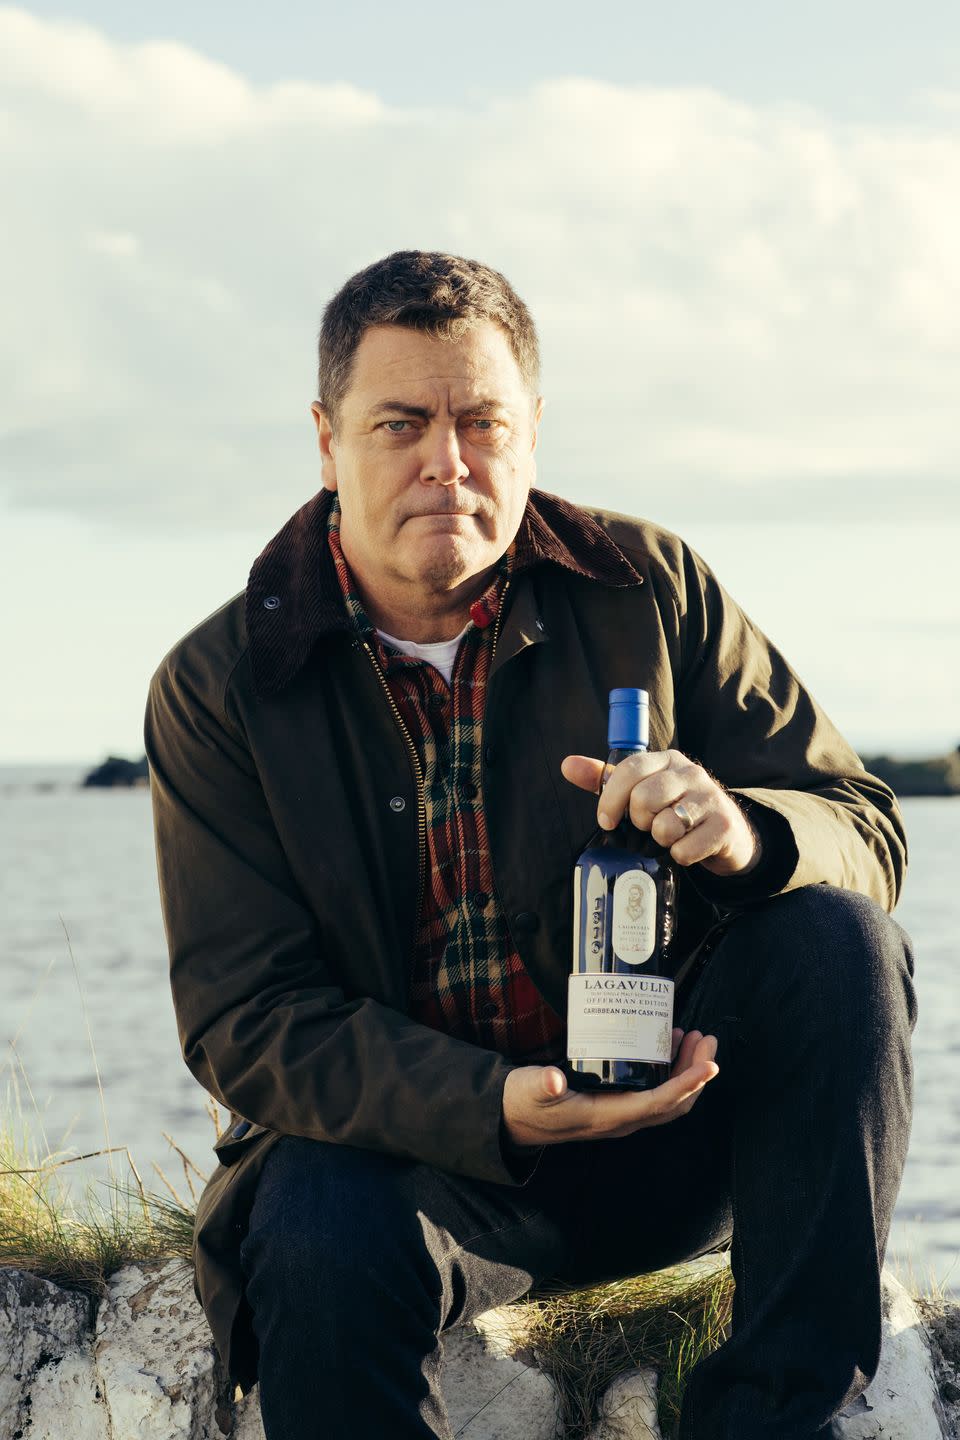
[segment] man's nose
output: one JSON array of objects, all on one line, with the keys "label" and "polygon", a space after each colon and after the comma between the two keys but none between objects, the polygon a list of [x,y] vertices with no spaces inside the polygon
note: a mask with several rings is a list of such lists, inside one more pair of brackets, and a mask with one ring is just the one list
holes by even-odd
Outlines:
[{"label": "man's nose", "polygon": [[470,472],[460,452],[458,432],[456,425],[432,425],[428,432],[428,444],[421,470],[421,480],[447,484],[451,484],[468,477]]}]

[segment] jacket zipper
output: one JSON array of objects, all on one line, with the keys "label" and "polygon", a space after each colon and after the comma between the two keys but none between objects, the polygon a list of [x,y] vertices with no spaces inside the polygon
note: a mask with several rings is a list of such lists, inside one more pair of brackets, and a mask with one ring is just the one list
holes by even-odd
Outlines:
[{"label": "jacket zipper", "polygon": [[495,619],[491,650],[491,668],[496,651],[496,648],[500,630],[501,620],[504,610],[507,593],[510,585],[510,580],[508,576],[505,580],[501,594],[497,612]]}]

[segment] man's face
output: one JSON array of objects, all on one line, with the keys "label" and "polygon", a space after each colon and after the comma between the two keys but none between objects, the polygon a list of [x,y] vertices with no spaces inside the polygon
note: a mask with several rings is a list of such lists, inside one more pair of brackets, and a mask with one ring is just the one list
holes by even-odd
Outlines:
[{"label": "man's face", "polygon": [[490,569],[516,535],[535,473],[534,450],[542,403],[526,389],[505,332],[493,322],[482,322],[457,340],[437,339],[407,327],[381,324],[366,331],[355,354],[350,386],[344,398],[335,436],[320,405],[314,405],[326,489],[338,491],[341,510],[341,540],[346,558],[368,591],[447,592]]}]

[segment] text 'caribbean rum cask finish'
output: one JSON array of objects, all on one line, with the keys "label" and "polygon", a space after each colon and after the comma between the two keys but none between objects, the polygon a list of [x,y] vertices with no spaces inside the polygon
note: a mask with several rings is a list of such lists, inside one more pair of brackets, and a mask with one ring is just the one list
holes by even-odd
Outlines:
[{"label": "text 'caribbean rum cask finish'", "polygon": [[[573,969],[568,984],[568,1080],[573,1088],[649,1089],[664,1082],[670,1075],[674,988],[670,952],[674,923],[676,875],[669,853],[625,817],[613,831],[599,830],[577,862],[574,877]],[[605,775],[628,756],[648,750],[648,695],[643,689],[621,688],[610,691],[608,742],[610,748]]]}]

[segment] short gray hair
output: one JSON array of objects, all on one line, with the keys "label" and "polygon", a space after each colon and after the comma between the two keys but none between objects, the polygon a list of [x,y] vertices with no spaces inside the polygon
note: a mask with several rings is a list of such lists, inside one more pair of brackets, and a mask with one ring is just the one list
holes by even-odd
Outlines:
[{"label": "short gray hair", "polygon": [[318,397],[335,429],[350,381],[354,355],[366,329],[376,325],[392,324],[416,329],[439,338],[457,339],[478,322],[493,321],[504,329],[525,385],[535,396],[540,386],[540,358],[537,334],[531,312],[501,273],[475,260],[443,253],[412,250],[394,252],[351,276],[325,307],[318,342]]}]

